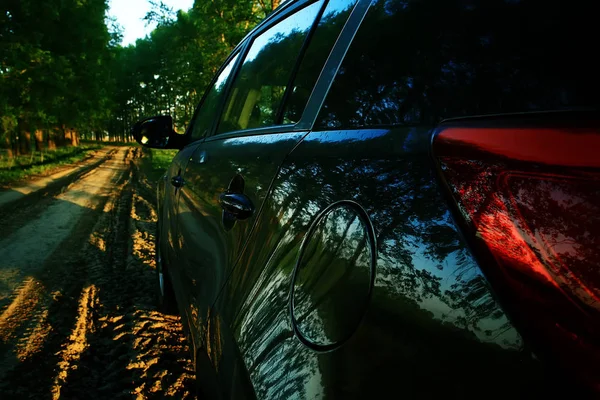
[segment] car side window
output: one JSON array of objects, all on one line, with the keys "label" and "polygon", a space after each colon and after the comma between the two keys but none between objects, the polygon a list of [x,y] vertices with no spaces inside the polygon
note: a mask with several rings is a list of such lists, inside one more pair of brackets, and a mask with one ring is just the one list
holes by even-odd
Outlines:
[{"label": "car side window", "polygon": [[216,117],[215,113],[217,112],[220,101],[222,98],[228,77],[230,76],[233,68],[239,55],[239,53],[232,57],[218,76],[213,85],[208,91],[194,119],[192,127],[191,136],[192,141],[194,141],[202,138],[209,132]]},{"label": "car side window", "polygon": [[218,134],[237,130],[257,128],[275,125],[278,111],[283,99],[285,91],[302,47],[323,3],[321,0],[307,6],[263,32],[254,39],[232,86],[218,129]]},{"label": "car side window", "polygon": [[585,39],[598,36],[591,24],[577,22],[582,15],[589,15],[591,8],[565,2],[509,1],[492,2],[488,0],[436,1],[374,0],[341,65],[315,123],[316,129],[348,129],[378,126],[437,125],[442,119],[477,115],[577,108],[597,104],[598,75],[594,53],[588,51]]},{"label": "car side window", "polygon": [[301,62],[293,83],[291,87],[291,91],[285,105],[285,109],[283,119],[283,124],[295,123],[299,121],[310,96],[315,85],[334,44],[346,22],[353,8],[356,4],[358,0],[330,0],[327,5],[320,19]]}]

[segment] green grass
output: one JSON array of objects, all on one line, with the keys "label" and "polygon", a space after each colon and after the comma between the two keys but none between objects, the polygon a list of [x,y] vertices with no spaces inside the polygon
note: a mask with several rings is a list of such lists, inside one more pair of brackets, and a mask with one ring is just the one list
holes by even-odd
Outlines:
[{"label": "green grass", "polygon": [[74,163],[79,161],[86,157],[92,151],[103,147],[97,144],[91,145],[87,144],[76,147],[62,147],[55,150],[45,150],[42,152],[34,152],[29,155],[25,155],[9,158],[4,154],[0,154],[0,185],[6,185],[33,175],[46,174],[57,167]]},{"label": "green grass", "polygon": [[158,181],[170,165],[178,150],[164,150],[143,148],[143,155],[141,165],[141,172],[145,174],[149,181],[154,182]]}]

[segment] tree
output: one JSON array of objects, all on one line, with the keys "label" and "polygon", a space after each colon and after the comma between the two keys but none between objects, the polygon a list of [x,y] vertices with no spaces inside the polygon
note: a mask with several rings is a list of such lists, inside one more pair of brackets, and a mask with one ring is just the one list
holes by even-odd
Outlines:
[{"label": "tree", "polygon": [[3,3],[0,32],[2,48],[0,70],[1,75],[0,90],[4,101],[0,105],[3,116],[2,133],[4,147],[10,146],[16,153],[29,153],[33,131],[37,149],[42,149],[45,131],[48,146],[67,144],[78,145],[80,131],[94,129],[104,114],[104,106],[109,96],[106,86],[108,70],[106,66],[110,59],[109,45],[111,38],[104,20],[108,2],[104,0],[91,0],[84,2],[73,0],[51,0],[41,3],[30,0],[21,1],[9,0]]},{"label": "tree", "polygon": [[0,8],[0,144],[10,155],[31,152],[33,141],[37,150],[64,145],[77,145],[80,137],[100,140],[107,131],[113,140],[129,140],[129,128],[139,118],[156,114],[172,114],[177,130],[182,131],[189,122],[205,89],[225,58],[249,30],[279,5],[279,1],[233,0],[197,1],[189,11],[174,12],[161,2],[152,2],[153,7],[146,17],[147,22],[158,24],[148,37],[138,40],[134,46],[120,46],[121,30],[114,20],[106,17],[107,0],[50,0],[40,3],[33,0],[6,0]]}]

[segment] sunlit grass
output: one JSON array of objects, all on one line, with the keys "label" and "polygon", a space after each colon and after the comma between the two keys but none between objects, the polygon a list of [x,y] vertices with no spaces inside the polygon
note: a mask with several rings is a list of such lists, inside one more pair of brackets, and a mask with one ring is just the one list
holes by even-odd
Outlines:
[{"label": "sunlit grass", "polygon": [[176,150],[163,150],[151,149],[152,155],[152,163],[153,169],[164,170],[168,168],[178,151]]},{"label": "sunlit grass", "polygon": [[46,174],[51,170],[62,165],[72,164],[85,158],[89,153],[102,147],[102,145],[94,144],[87,144],[76,147],[62,147],[55,150],[45,150],[41,152],[36,151],[29,155],[23,155],[12,158],[8,158],[5,154],[0,154],[0,185],[8,184],[25,178],[32,175]]},{"label": "sunlit grass", "polygon": [[141,167],[142,167],[142,171],[150,181],[157,181],[163,175],[170,165],[178,150],[161,150],[144,148],[143,153],[143,157]]}]

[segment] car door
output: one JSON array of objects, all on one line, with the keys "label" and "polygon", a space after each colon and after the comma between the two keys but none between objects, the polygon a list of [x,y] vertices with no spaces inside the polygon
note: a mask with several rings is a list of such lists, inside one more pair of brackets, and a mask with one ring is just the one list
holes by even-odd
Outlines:
[{"label": "car door", "polygon": [[[160,237],[157,243],[160,247],[160,255],[166,265],[176,265],[177,257],[177,253],[175,245],[177,234],[177,222],[178,206],[179,188],[178,183],[183,177],[189,158],[199,143],[199,142],[187,146],[176,154],[171,164],[166,172],[161,179],[158,186],[159,190],[158,196],[159,202],[158,206],[160,218],[159,219],[159,229],[158,233]],[[177,271],[170,270],[175,274]]]},{"label": "car door", "polygon": [[195,151],[214,124],[215,112],[219,105],[223,101],[226,84],[238,58],[239,51],[234,51],[221,68],[203,97],[185,134],[188,138],[189,144],[178,152],[159,186],[161,192],[158,197],[164,202],[159,207],[161,214],[159,235],[163,236],[159,241],[161,256],[168,267],[172,279],[172,283],[176,288],[175,292],[178,302],[183,300],[181,296],[181,288],[182,284],[180,264],[180,247],[178,222],[179,206],[179,197],[184,184],[187,166]]},{"label": "car door", "polygon": [[[539,9],[526,2],[505,2],[501,6],[484,1],[455,2],[360,1],[333,51],[344,62],[324,69],[337,72],[333,85],[321,78],[316,86],[328,85],[326,100],[308,104],[307,110],[316,109],[313,129],[283,162],[246,247],[214,307],[210,323],[219,329],[208,346],[220,348],[221,361],[236,357],[236,372],[250,382],[258,399],[327,398],[482,398],[524,398],[562,393],[577,397],[561,369],[554,380],[526,346],[517,325],[499,302],[454,220],[430,155],[433,130],[443,118],[561,108],[568,105],[589,104],[595,85],[586,88],[586,78],[575,84],[571,77],[582,67],[589,81],[598,82],[582,52],[575,61],[560,58],[579,37],[591,37],[586,25],[555,41],[561,8],[551,9],[529,30],[531,36],[518,42],[513,27],[491,18],[497,14],[514,17],[524,26],[535,19]],[[360,21],[360,6],[370,7],[359,30],[354,31]],[[230,381],[244,380],[233,374]],[[486,170],[475,169],[482,177]],[[471,197],[480,193],[471,189]]]},{"label": "car door", "polygon": [[181,274],[181,300],[191,330],[195,348],[203,348],[206,321],[210,308],[224,284],[237,258],[242,251],[273,180],[283,160],[306,133],[294,117],[284,120],[281,111],[283,100],[291,95],[287,87],[302,56],[312,27],[323,6],[323,0],[297,3],[285,8],[251,34],[240,53],[240,66],[228,89],[228,98],[221,106],[222,112],[214,129],[214,134],[204,139],[191,156],[185,174],[185,183],[181,190],[178,219],[178,268]]},{"label": "car door", "polygon": [[[268,238],[264,237],[259,240],[252,239],[243,246],[236,249],[237,260],[227,259],[229,265],[236,264],[226,276],[218,279],[227,279],[227,284],[219,296],[219,300],[210,310],[206,332],[207,350],[213,367],[217,372],[215,379],[220,385],[219,389],[224,398],[235,398],[254,397],[256,391],[268,390],[269,396],[277,397],[279,385],[285,376],[279,366],[284,364],[277,357],[282,354],[278,350],[269,354],[269,342],[264,342],[268,356],[264,358],[261,368],[248,372],[245,366],[253,364],[246,358],[251,356],[247,348],[239,348],[232,330],[234,313],[248,294],[245,290],[249,289],[248,282],[255,280],[260,272],[260,265],[247,264],[242,256],[243,266],[239,262],[239,254],[252,255],[265,254],[266,249],[265,245],[277,240],[277,235]],[[352,24],[357,24],[367,7],[355,10],[356,0],[334,0],[325,3],[292,84],[293,89],[284,106],[282,116],[284,121],[299,121],[296,126],[305,135],[304,127],[310,124],[312,118],[310,109],[322,100],[323,90],[315,85],[318,80],[325,81],[332,78],[335,73],[327,59],[337,56],[331,52],[343,29],[349,23],[349,15],[354,14]],[[268,135],[261,138],[246,137],[245,148],[240,143],[238,159],[245,157],[249,160],[259,157],[269,156],[265,144],[260,144],[255,153],[249,144],[256,140],[271,140]],[[265,215],[259,214],[254,219],[276,227],[279,219],[286,216],[274,214]],[[278,158],[265,178],[271,179],[281,173],[279,164],[286,159]],[[264,205],[265,199],[273,196],[272,189],[273,183],[269,182],[269,191],[263,194],[260,200]],[[278,331],[276,327],[257,324],[257,328],[272,329],[271,333],[275,335]],[[293,149],[302,143],[286,148],[286,156]],[[249,235],[256,237],[250,232],[242,232],[245,238]],[[250,173],[248,176],[257,176],[255,171]],[[209,374],[199,374],[200,379]],[[260,341],[256,341],[256,346],[261,346]],[[352,29],[346,29],[347,36]],[[282,193],[278,192],[277,197],[281,198]],[[279,140],[285,138],[280,133]],[[257,167],[264,168],[260,162]],[[270,175],[273,170],[276,175]]]}]

